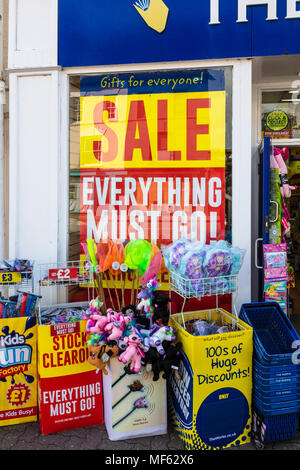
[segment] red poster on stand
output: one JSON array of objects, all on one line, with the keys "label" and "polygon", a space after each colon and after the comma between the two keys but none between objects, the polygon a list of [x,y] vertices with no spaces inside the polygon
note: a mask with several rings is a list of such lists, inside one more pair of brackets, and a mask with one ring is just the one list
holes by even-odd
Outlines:
[{"label": "red poster on stand", "polygon": [[38,361],[39,385],[39,420],[42,434],[48,434],[77,428],[103,424],[102,383],[101,373],[87,363],[88,352],[86,341],[86,321],[53,325],[39,325],[38,330],[38,343],[39,357]]},{"label": "red poster on stand", "polygon": [[[80,227],[81,257],[85,258],[83,246],[87,239],[94,239],[96,243],[109,239],[125,242],[138,239],[154,242],[159,248],[181,238],[196,240],[205,244],[225,238],[225,196],[226,98],[224,70],[218,69],[120,74],[115,76],[83,77],[80,86]],[[168,281],[161,280],[161,287],[168,290]],[[109,83],[113,83],[119,88],[111,88]]]}]

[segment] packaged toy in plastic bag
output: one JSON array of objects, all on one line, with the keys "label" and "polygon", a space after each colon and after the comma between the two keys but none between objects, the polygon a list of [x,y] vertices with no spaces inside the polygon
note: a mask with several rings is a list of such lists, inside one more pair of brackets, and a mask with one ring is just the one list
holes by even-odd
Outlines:
[{"label": "packaged toy in plastic bag", "polygon": [[166,247],[163,251],[164,261],[165,259],[165,264],[168,269],[172,271],[179,270],[182,258],[191,248],[191,241],[184,239],[179,239],[170,245]]}]

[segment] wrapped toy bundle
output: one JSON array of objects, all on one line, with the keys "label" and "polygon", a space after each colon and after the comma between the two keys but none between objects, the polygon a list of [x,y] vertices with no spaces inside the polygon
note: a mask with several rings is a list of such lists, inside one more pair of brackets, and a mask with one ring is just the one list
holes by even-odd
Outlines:
[{"label": "wrapped toy bundle", "polygon": [[192,242],[181,238],[165,248],[163,254],[166,267],[169,269],[171,285],[176,292],[186,297],[201,297],[205,295],[232,293],[236,290],[236,277],[242,265],[244,256],[244,252],[237,247],[233,247],[227,242],[222,240],[210,245],[201,244],[198,242]]}]

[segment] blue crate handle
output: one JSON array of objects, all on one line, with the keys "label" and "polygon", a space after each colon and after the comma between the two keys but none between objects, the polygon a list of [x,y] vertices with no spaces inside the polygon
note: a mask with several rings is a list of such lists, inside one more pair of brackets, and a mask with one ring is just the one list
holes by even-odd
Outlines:
[{"label": "blue crate handle", "polygon": [[261,303],[257,303],[243,304],[242,308],[243,307],[245,307],[250,308],[248,307],[258,308],[262,307],[262,305],[263,303],[266,307],[271,306],[269,307],[273,306],[278,309],[278,310],[280,313],[282,318],[290,330],[294,329],[293,328],[287,316],[284,312],[280,306],[277,302],[259,302]]}]

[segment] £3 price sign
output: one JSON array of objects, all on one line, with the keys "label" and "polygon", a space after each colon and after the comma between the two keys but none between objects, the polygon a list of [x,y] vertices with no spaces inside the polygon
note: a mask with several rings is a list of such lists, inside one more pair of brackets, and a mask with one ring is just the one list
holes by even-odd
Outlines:
[{"label": "\u00a33 price sign", "polygon": [[0,284],[9,284],[20,283],[21,281],[21,273],[17,272],[4,272],[0,273]]}]

